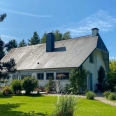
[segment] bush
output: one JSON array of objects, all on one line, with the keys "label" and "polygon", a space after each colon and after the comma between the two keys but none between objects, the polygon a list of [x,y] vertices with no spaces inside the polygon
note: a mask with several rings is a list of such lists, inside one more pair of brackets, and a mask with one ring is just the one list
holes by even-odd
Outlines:
[{"label": "bush", "polygon": [[37,87],[38,83],[38,82],[34,77],[28,76],[26,78],[25,76],[22,82],[22,87],[26,92],[26,93],[28,96],[31,92],[32,91]]},{"label": "bush", "polygon": [[5,86],[5,88],[3,90],[3,95],[8,95],[12,93],[12,92],[9,86]]},{"label": "bush", "polygon": [[106,91],[103,93],[106,98],[108,98],[108,97],[111,92],[110,91]]},{"label": "bush", "polygon": [[89,99],[94,99],[95,95],[95,93],[91,91],[88,91],[86,94],[86,98]]},{"label": "bush", "polygon": [[116,100],[116,94],[115,93],[111,93],[108,95],[108,99],[111,100]]},{"label": "bush", "polygon": [[77,98],[73,96],[64,96],[60,97],[60,98],[56,106],[56,110],[55,108],[53,115],[51,116],[74,116],[75,107],[77,103]]},{"label": "bush", "polygon": [[11,87],[12,91],[16,94],[21,91],[21,81],[19,80],[13,80],[11,83]]}]

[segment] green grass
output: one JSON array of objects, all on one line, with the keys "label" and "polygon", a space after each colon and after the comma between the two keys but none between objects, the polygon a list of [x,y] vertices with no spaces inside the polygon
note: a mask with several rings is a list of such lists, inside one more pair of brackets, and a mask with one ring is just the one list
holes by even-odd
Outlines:
[{"label": "green grass", "polygon": [[[57,97],[49,96],[44,96],[39,97],[35,96],[36,97],[28,96],[14,96],[10,97],[0,97],[0,116],[30,116],[32,115],[28,113],[31,111],[34,111],[34,115],[32,116],[50,116],[50,114],[52,114],[54,108],[57,101]],[[116,107],[105,104],[101,102],[95,100],[91,100],[83,99],[82,98],[78,100],[77,106],[75,114],[75,116],[115,116],[116,114]]]}]

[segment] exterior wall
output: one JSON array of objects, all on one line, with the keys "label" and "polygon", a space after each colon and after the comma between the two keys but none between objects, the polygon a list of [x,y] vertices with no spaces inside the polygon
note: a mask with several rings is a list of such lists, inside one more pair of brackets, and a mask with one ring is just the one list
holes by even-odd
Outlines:
[{"label": "exterior wall", "polygon": [[[68,81],[70,80],[63,79],[65,80],[56,80],[56,73],[63,73],[63,72],[67,73],[68,72],[69,74],[70,70],[71,69],[56,69],[52,70],[38,70],[30,71],[32,70],[28,71],[19,71],[13,75],[18,75],[17,76],[17,79],[21,79],[21,75],[30,75],[36,78],[37,80],[37,73],[44,73],[44,79],[42,80],[38,80],[38,86],[43,86],[44,87],[49,81],[50,80],[46,80],[46,73],[53,73],[54,75],[54,80],[52,80],[56,82],[60,81],[60,83],[62,86],[63,87],[70,82]],[[13,78],[12,79],[13,76],[12,74],[10,80],[10,82]]]},{"label": "exterior wall", "polygon": [[[98,71],[101,65],[102,66],[103,66],[106,71],[105,67],[101,52],[101,51],[96,49],[93,53],[94,57],[93,56],[94,60],[93,61],[95,62],[91,63],[89,61],[89,56],[83,64],[83,66],[88,72],[92,73],[92,77],[93,85],[92,83],[93,91],[96,90],[96,83],[98,83],[97,79],[98,77]],[[88,78],[87,81],[88,83]],[[89,77],[89,74],[88,75]]]}]

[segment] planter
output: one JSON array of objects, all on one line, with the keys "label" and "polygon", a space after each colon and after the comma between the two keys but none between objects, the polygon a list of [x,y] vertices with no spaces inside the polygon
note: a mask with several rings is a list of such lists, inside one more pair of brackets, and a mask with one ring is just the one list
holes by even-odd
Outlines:
[{"label": "planter", "polygon": [[9,90],[5,90],[5,95],[9,95]]},{"label": "planter", "polygon": [[96,84],[97,88],[97,92],[98,91],[102,92],[102,85],[103,84],[100,83]]}]

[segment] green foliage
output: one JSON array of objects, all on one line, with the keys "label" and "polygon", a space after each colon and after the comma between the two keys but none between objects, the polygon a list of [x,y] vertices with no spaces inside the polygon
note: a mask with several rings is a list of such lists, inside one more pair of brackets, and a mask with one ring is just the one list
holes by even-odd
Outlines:
[{"label": "green foliage", "polygon": [[109,96],[111,92],[110,91],[106,91],[103,93],[106,98],[108,98],[108,96]]},{"label": "green foliage", "polygon": [[1,39],[0,37],[0,61],[2,59],[5,54],[4,49],[4,43]]},{"label": "green foliage", "polygon": [[27,46],[27,45],[24,39],[20,42],[18,47],[22,47]]},{"label": "green foliage", "polygon": [[6,17],[6,13],[2,13],[4,14],[0,15],[0,22],[2,22],[5,18]]},{"label": "green foliage", "polygon": [[68,31],[69,32],[65,32],[62,37],[63,40],[66,40],[71,38],[70,32]]},{"label": "green foliage", "polygon": [[28,45],[35,45],[40,43],[40,39],[38,34],[36,33],[38,32],[34,32],[33,37],[30,39],[27,40],[29,41]]},{"label": "green foliage", "polygon": [[31,94],[29,93],[31,92],[37,87],[38,83],[38,82],[34,77],[29,76],[25,77],[22,81],[22,87],[26,92],[27,95]]},{"label": "green foliage", "polygon": [[5,45],[6,49],[8,52],[12,49],[15,48],[17,48],[18,45],[15,39],[11,40]]},{"label": "green foliage", "polygon": [[21,81],[19,80],[13,80],[11,83],[11,87],[12,91],[16,94],[20,91],[21,91]]},{"label": "green foliage", "polygon": [[102,83],[101,84],[104,82],[105,76],[105,71],[103,67],[101,65],[100,68],[98,71],[98,83]]},{"label": "green foliage", "polygon": [[54,111],[53,116],[74,116],[75,107],[77,104],[77,98],[73,96],[64,96],[60,97],[60,98],[57,104],[56,105],[56,109]]},{"label": "green foliage", "polygon": [[95,96],[95,93],[91,91],[88,91],[86,94],[86,98],[89,99],[93,100]]},{"label": "green foliage", "polygon": [[[71,36],[69,31],[64,33],[65,34],[62,33],[58,30],[57,30],[53,32],[55,37],[55,41],[65,40],[70,39],[71,39]],[[46,43],[46,32],[45,32],[42,37],[41,39],[41,43]]]},{"label": "green foliage", "polygon": [[69,76],[71,88],[73,88],[73,93],[75,94],[82,93],[86,88],[86,80],[87,74],[86,70],[82,68],[83,69],[77,68],[73,68],[71,71]]},{"label": "green foliage", "polygon": [[58,41],[62,40],[62,33],[59,32],[59,30],[57,30],[54,32],[55,40],[56,41]]},{"label": "green foliage", "polygon": [[116,94],[111,92],[108,96],[108,99],[111,100],[116,100]]},{"label": "green foliage", "polygon": [[[8,76],[8,72],[15,72],[16,70],[15,66],[16,64],[14,59],[10,59],[10,61],[6,62],[0,62],[0,79],[3,78],[9,77]],[[3,72],[4,69],[4,74]]]},{"label": "green foliage", "polygon": [[45,32],[42,37],[41,39],[41,43],[46,43],[46,32]]},{"label": "green foliage", "polygon": [[109,83],[114,84],[116,85],[116,60],[115,59],[111,59],[113,60],[110,60],[109,64],[109,68],[108,77],[107,79]]},{"label": "green foliage", "polygon": [[12,93],[12,92],[9,86],[5,86],[3,90],[3,95],[8,95]]}]

